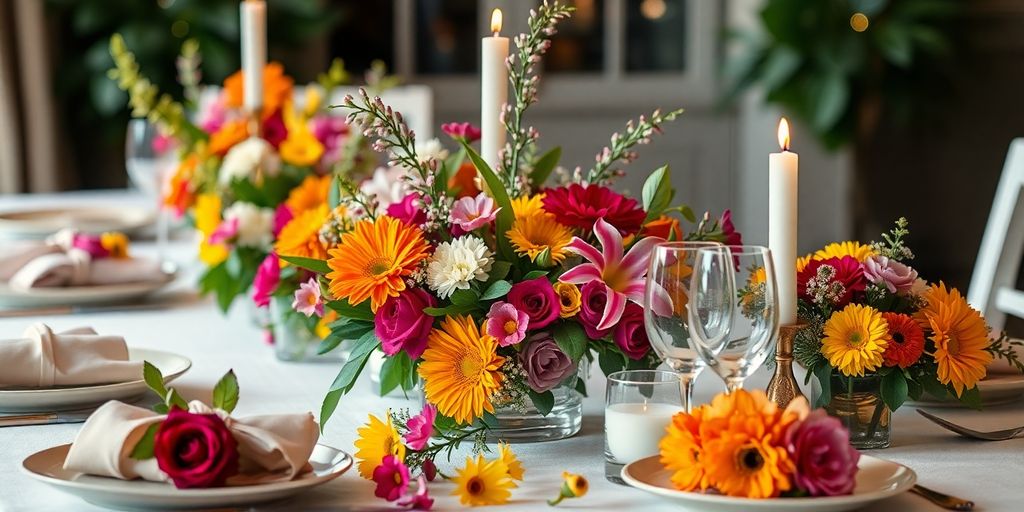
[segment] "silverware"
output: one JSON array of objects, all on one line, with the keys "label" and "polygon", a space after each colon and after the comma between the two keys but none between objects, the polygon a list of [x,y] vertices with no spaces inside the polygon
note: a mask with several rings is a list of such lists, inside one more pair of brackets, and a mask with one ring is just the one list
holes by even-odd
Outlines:
[{"label": "silverware", "polygon": [[974,502],[944,494],[919,485],[915,485],[909,491],[923,497],[938,506],[948,510],[965,511],[971,511],[974,507]]},{"label": "silverware", "polygon": [[186,305],[196,301],[197,297],[192,294],[173,293],[151,302],[132,304],[118,304],[94,306],[52,306],[35,308],[0,310],[0,318],[12,318],[36,316],[46,316],[69,315],[117,312],[143,311],[165,309],[181,305]]},{"label": "silverware", "polygon": [[1024,426],[1015,428],[988,432],[983,432],[967,428],[953,423],[938,417],[918,408],[917,412],[924,417],[940,426],[965,437],[989,441],[998,441],[1012,439],[1024,431]]},{"label": "silverware", "polygon": [[16,414],[4,415],[0,416],[0,427],[42,425],[72,423],[79,423],[83,422],[94,412],[94,408],[83,410],[55,412]]}]

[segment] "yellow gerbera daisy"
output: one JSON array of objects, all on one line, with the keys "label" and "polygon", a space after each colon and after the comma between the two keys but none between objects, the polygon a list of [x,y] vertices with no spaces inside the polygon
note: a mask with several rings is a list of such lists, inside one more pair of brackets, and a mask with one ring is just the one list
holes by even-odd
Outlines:
[{"label": "yellow gerbera daisy", "polygon": [[870,257],[875,255],[875,251],[868,245],[864,245],[857,241],[844,241],[846,242],[832,243],[827,245],[813,254],[813,259],[818,260],[823,260],[836,257],[841,258],[844,256],[852,256],[859,262],[863,262]]},{"label": "yellow gerbera daisy", "polygon": [[324,152],[324,146],[310,133],[306,131],[302,131],[298,133],[290,133],[286,140],[282,142],[279,148],[280,156],[284,162],[297,166],[304,167],[311,166],[317,163]]},{"label": "yellow gerbera daisy", "polygon": [[100,242],[102,247],[108,251],[111,258],[120,259],[126,259],[129,257],[128,252],[129,241],[125,234],[118,232],[106,232],[101,235]]},{"label": "yellow gerbera daisy", "polygon": [[557,222],[553,216],[541,212],[518,218],[514,221],[512,228],[505,233],[517,254],[529,257],[531,261],[537,262],[543,266],[562,263],[567,254],[565,248],[571,241],[573,236],[569,228]]},{"label": "yellow gerbera daisy", "polygon": [[359,436],[354,445],[358,449],[354,457],[359,460],[358,469],[361,476],[366,479],[372,479],[374,469],[380,465],[383,458],[389,455],[393,455],[400,460],[404,460],[406,449],[397,430],[393,426],[389,412],[386,417],[386,421],[382,421],[374,415],[369,415],[368,423],[356,430]]},{"label": "yellow gerbera daisy", "polygon": [[226,260],[228,255],[228,250],[226,246],[218,244],[210,244],[207,239],[215,231],[222,221],[221,208],[222,204],[220,197],[215,194],[207,193],[197,197],[195,211],[195,220],[196,228],[201,234],[202,238],[200,242],[199,255],[201,261],[210,266],[214,266]]},{"label": "yellow gerbera daisy", "polygon": [[523,196],[511,200],[511,204],[514,214],[515,219],[530,216],[536,213],[544,212],[542,200],[545,194],[541,193],[530,196]]},{"label": "yellow gerbera daisy", "polygon": [[390,297],[396,296],[406,288],[404,278],[410,275],[428,256],[429,246],[419,228],[408,225],[398,219],[388,216],[381,216],[374,220],[363,220],[356,224],[352,231],[342,234],[340,242],[336,248],[330,250],[328,264],[332,271],[326,275],[330,282],[330,291],[334,297],[347,300],[354,305],[371,299],[371,308],[374,312]]},{"label": "yellow gerbera daisy", "polygon": [[555,292],[559,296],[560,308],[560,318],[568,318],[577,315],[581,308],[581,293],[578,287],[574,284],[570,283],[566,283],[559,281],[553,285]]},{"label": "yellow gerbera daisy", "polygon": [[796,265],[796,270],[798,273],[803,271],[806,266],[812,261],[813,256],[810,254],[808,254],[797,258]]},{"label": "yellow gerbera daisy", "polygon": [[824,326],[824,337],[821,352],[828,359],[831,366],[838,369],[846,376],[863,376],[866,371],[873,371],[883,364],[883,353],[891,340],[888,330],[888,325],[881,313],[870,307],[857,304],[850,304],[840,311],[833,314]]},{"label": "yellow gerbera daisy", "polygon": [[459,496],[461,505],[477,506],[486,505],[498,505],[506,503],[511,495],[510,489],[514,487],[514,483],[508,474],[508,469],[500,459],[485,461],[482,455],[478,455],[475,460],[467,456],[465,467],[457,470],[457,475],[452,479],[456,486],[451,494]]},{"label": "yellow gerbera daisy", "polygon": [[320,259],[326,259],[327,252],[319,237],[320,230],[327,218],[329,213],[327,205],[325,203],[316,208],[308,210],[299,214],[284,226],[278,235],[274,250],[280,255]]},{"label": "yellow gerbera daisy", "polygon": [[926,294],[929,305],[922,311],[928,323],[927,327],[932,333],[929,338],[935,343],[934,357],[938,365],[937,374],[939,382],[952,385],[957,396],[961,396],[964,389],[972,389],[986,374],[986,366],[993,361],[993,355],[986,350],[989,344],[987,327],[979,312],[971,307],[956,289],[947,290],[941,282],[938,286],[932,286]]},{"label": "yellow gerbera daisy", "polygon": [[509,477],[516,481],[523,481],[525,470],[522,464],[512,450],[509,444],[504,442],[499,444],[499,459],[504,463],[507,468]]},{"label": "yellow gerbera daisy", "polygon": [[466,425],[482,415],[484,411],[495,412],[490,398],[500,388],[503,377],[499,370],[505,359],[496,353],[497,341],[494,337],[482,332],[470,316],[447,317],[442,322],[440,328],[434,328],[430,333],[418,372],[424,380],[424,390],[427,401],[436,405],[441,413]]},{"label": "yellow gerbera daisy", "polygon": [[330,175],[321,176],[309,175],[304,179],[300,185],[291,191],[285,203],[295,216],[307,210],[318,207],[327,202],[332,178]]}]

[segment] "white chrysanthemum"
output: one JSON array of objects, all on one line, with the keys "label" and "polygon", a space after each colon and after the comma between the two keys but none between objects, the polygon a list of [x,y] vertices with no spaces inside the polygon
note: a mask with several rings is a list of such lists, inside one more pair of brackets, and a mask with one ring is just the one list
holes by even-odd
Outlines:
[{"label": "white chrysanthemum", "polygon": [[440,298],[448,298],[458,289],[469,289],[471,281],[475,280],[483,282],[487,281],[493,261],[493,255],[482,239],[475,236],[466,235],[449,242],[440,243],[430,259],[427,268],[427,282],[431,289],[437,292]]},{"label": "white chrysanthemum", "polygon": [[388,206],[401,201],[407,193],[405,185],[400,179],[402,175],[407,174],[409,170],[397,167],[378,167],[374,172],[371,178],[364,181],[360,187],[360,192],[367,196],[376,200],[379,214],[383,214]]},{"label": "white chrysanthemum", "polygon": [[248,179],[255,175],[256,169],[261,166],[264,176],[273,176],[278,173],[280,166],[280,160],[273,148],[268,142],[260,138],[250,137],[234,146],[228,151],[223,160],[220,168],[218,180],[221,185],[225,186],[230,184],[235,179]]},{"label": "white chrysanthemum", "polygon": [[418,143],[416,145],[417,160],[421,163],[425,163],[431,159],[436,160],[440,163],[448,157],[449,153],[444,147],[439,139],[434,138],[424,142]]},{"label": "white chrysanthemum", "polygon": [[266,208],[261,208],[251,203],[245,202],[236,202],[225,210],[224,215],[225,220],[237,219],[237,226],[236,242],[237,246],[260,247],[268,247],[273,241],[274,210]]}]

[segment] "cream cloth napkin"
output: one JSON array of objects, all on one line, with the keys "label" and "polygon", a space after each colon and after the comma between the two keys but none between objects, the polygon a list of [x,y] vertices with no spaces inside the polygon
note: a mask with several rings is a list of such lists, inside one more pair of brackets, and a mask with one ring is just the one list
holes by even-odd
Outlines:
[{"label": "cream cloth napkin", "polygon": [[33,288],[48,287],[110,285],[143,282],[157,282],[164,281],[168,278],[161,270],[159,261],[142,258],[115,259],[111,258],[94,259],[85,251],[73,248],[66,251],[43,254],[22,265],[9,279],[9,284],[12,289],[27,291]]},{"label": "cream cloth napkin", "polygon": [[14,274],[32,260],[45,255],[59,252],[63,249],[55,245],[39,241],[32,241],[30,242],[15,242],[10,245],[5,247],[2,254],[0,254],[0,281],[9,281]]},{"label": "cream cloth napkin", "polygon": [[[268,415],[233,418],[221,410],[215,410],[198,401],[189,403],[189,412],[204,414],[216,414],[223,418],[237,442],[240,460],[239,473],[226,481],[229,486],[261,484],[291,480],[300,475],[311,470],[308,461],[319,437],[319,430],[311,414]],[[89,474],[129,480],[139,478],[150,481],[171,482],[170,478],[158,468],[155,458],[139,461],[129,456],[150,425],[167,417],[148,410],[111,400],[99,408],[89,417],[74,441],[64,463],[64,468]]]},{"label": "cream cloth napkin", "polygon": [[57,333],[41,322],[28,327],[21,338],[0,340],[0,387],[17,387],[40,388],[120,382],[142,379],[142,362],[128,360],[128,350],[123,337],[97,334],[92,328],[83,327]]}]

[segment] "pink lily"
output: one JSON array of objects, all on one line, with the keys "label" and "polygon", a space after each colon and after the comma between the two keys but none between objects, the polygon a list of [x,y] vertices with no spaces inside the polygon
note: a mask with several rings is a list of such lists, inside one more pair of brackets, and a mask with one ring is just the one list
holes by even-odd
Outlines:
[{"label": "pink lily", "polygon": [[[609,329],[618,323],[625,309],[627,299],[644,307],[646,276],[652,247],[665,240],[658,237],[645,237],[634,244],[625,256],[622,237],[618,230],[602,218],[597,220],[594,225],[594,232],[603,247],[601,251],[578,237],[574,237],[567,248],[589,261],[569,270],[560,277],[560,281],[581,285],[597,280],[603,283],[607,288],[607,301],[597,329]],[[667,293],[657,293],[651,306],[658,315],[670,315],[672,310],[671,303]]]}]

